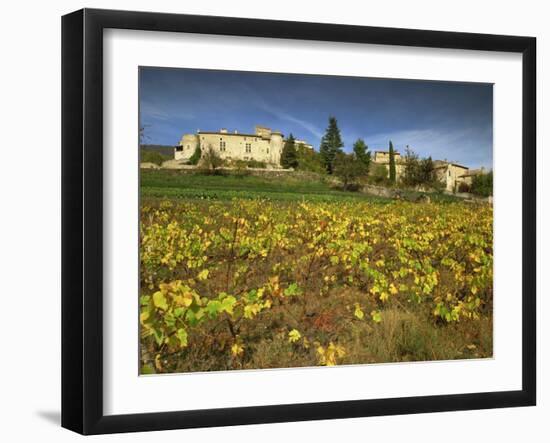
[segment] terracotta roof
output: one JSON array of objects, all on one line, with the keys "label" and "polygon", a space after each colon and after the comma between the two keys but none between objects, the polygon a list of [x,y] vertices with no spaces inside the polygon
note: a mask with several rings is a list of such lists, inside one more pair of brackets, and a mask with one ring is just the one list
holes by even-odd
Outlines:
[{"label": "terracotta roof", "polygon": [[487,170],[479,169],[471,169],[473,170],[469,170],[460,177],[466,177],[480,175],[488,173],[488,171]]},{"label": "terracotta roof", "polygon": [[[379,153],[388,154],[389,156],[389,151],[387,151],[375,150],[374,153]],[[394,151],[394,154],[400,155],[399,151]]]},{"label": "terracotta roof", "polygon": [[468,167],[455,163],[451,162],[447,162],[439,160],[435,160],[433,161],[434,165],[434,169],[438,169],[446,167],[449,165],[465,169],[469,169]]}]

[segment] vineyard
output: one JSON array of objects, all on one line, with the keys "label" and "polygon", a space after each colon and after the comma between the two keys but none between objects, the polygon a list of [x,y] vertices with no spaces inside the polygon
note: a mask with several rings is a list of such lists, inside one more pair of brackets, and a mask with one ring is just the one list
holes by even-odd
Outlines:
[{"label": "vineyard", "polygon": [[460,203],[428,203],[361,201],[282,201],[234,198],[230,200],[172,199],[147,199],[142,203],[140,227],[141,291],[140,299],[141,369],[143,374],[158,373],[349,364],[490,357],[492,353],[493,261],[492,238],[492,207]]}]

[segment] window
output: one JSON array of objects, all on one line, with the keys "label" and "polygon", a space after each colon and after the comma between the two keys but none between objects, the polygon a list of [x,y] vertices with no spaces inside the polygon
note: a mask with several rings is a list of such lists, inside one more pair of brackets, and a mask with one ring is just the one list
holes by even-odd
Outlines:
[{"label": "window", "polygon": [[245,152],[247,153],[251,153],[251,143],[246,143],[245,146]]},{"label": "window", "polygon": [[269,148],[270,147],[266,148],[266,153],[269,154]]},{"label": "window", "polygon": [[448,174],[449,178],[451,176],[451,172],[449,169]]},{"label": "window", "polygon": [[220,150],[221,152],[225,152],[226,150],[226,142],[224,141],[220,141]]}]

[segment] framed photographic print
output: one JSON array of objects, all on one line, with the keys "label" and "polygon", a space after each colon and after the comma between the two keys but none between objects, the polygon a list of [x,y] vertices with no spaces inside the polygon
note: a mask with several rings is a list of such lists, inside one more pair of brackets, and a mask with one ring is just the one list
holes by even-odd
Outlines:
[{"label": "framed photographic print", "polygon": [[62,17],[62,155],[63,163],[62,426],[84,434],[92,434],[535,405],[536,397],[535,50],[535,38],[232,18],[84,9]]}]

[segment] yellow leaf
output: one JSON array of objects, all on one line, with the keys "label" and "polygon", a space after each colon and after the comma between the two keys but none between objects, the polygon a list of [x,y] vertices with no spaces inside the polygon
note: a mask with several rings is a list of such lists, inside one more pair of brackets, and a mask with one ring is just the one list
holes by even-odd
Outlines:
[{"label": "yellow leaf", "polygon": [[299,331],[295,329],[292,329],[288,334],[288,341],[291,343],[297,342],[301,337],[301,335]]},{"label": "yellow leaf", "polygon": [[158,291],[153,294],[153,300],[154,306],[161,309],[166,310],[168,309],[168,306],[165,295],[160,291]]},{"label": "yellow leaf", "polygon": [[199,280],[203,281],[207,279],[209,274],[209,270],[208,269],[204,269],[199,273],[197,277]]},{"label": "yellow leaf", "polygon": [[360,320],[362,320],[364,317],[364,313],[361,308],[359,304],[360,303],[356,303],[355,305],[355,309],[354,313],[355,317],[356,317]]},{"label": "yellow leaf", "polygon": [[150,316],[149,311],[142,311],[140,314],[140,323],[143,324],[149,317]]},{"label": "yellow leaf", "polygon": [[162,371],[161,359],[160,354],[157,354],[155,357],[155,366],[158,371]]},{"label": "yellow leaf", "polygon": [[183,306],[188,307],[193,303],[193,296],[191,293],[187,292],[182,295],[178,295],[174,297],[174,299],[175,303],[179,306]]},{"label": "yellow leaf", "polygon": [[231,352],[233,356],[237,356],[242,355],[244,351],[244,347],[239,343],[234,343],[231,348]]}]

